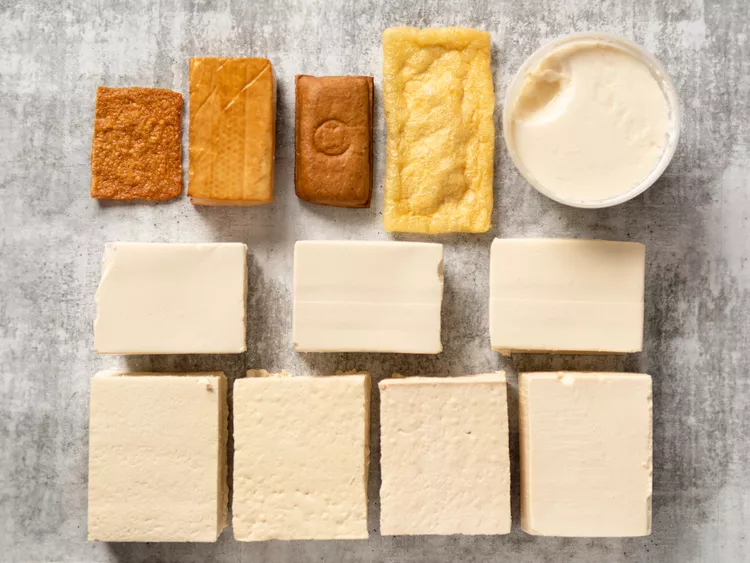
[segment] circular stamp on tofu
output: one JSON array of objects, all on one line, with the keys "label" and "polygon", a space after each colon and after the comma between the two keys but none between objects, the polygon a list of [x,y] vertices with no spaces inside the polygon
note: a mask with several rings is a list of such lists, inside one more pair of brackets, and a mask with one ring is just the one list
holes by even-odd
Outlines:
[{"label": "circular stamp on tofu", "polygon": [[337,156],[346,152],[351,144],[351,137],[346,124],[336,119],[328,119],[322,123],[316,128],[313,139],[314,145],[317,150],[322,153],[331,156]]}]

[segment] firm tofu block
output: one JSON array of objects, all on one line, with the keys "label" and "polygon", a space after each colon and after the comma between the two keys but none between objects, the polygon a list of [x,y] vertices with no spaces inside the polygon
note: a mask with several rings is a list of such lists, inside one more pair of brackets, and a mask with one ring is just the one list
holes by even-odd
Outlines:
[{"label": "firm tofu block", "polygon": [[237,205],[241,206],[266,204],[273,202],[276,98],[276,90],[273,69],[269,60],[262,58],[195,58],[190,60],[190,90],[189,195],[194,205]]},{"label": "firm tofu block", "polygon": [[367,483],[369,459],[369,420],[370,378],[367,374],[312,377],[275,377],[263,372],[251,371],[246,379],[237,380],[234,385],[234,429],[233,528],[235,539],[242,541],[261,541],[273,539],[350,539],[367,538]]},{"label": "firm tofu block", "polygon": [[373,78],[369,76],[336,76],[320,77],[297,75],[296,82],[295,161],[295,186],[297,197],[315,204],[343,207],[369,207],[372,187],[372,142]]},{"label": "firm tofu block", "polygon": [[443,284],[443,249],[442,244],[403,242],[301,241],[295,244],[294,268],[293,340],[295,349],[302,352],[382,352],[436,354],[442,350],[440,337]]},{"label": "firm tofu block", "polygon": [[491,248],[490,281],[490,328],[492,348],[506,355],[515,352],[631,353],[641,351],[644,321],[645,246],[639,243],[565,239],[495,239]]},{"label": "firm tofu block", "polygon": [[523,530],[532,535],[587,537],[641,536],[651,534],[652,459],[652,378],[644,374],[558,372],[554,373],[522,373],[519,378],[521,469],[521,516]]},{"label": "firm tofu block", "polygon": [[247,246],[239,243],[181,244],[116,243],[105,244],[101,280],[96,295],[97,315],[94,328],[94,347],[98,354],[240,353],[246,350],[245,330],[247,279]]},{"label": "firm tofu block", "polygon": [[169,374],[143,374],[100,371],[91,381],[89,444],[88,539],[92,541],[187,542],[214,542],[227,524],[228,491],[226,481],[227,399],[226,379],[223,373]]},{"label": "firm tofu block", "polygon": [[92,171],[91,198],[129,200],[135,199],[150,200],[167,200],[178,196],[182,193],[181,129],[182,95],[169,90],[146,88],[115,88],[99,87],[97,91],[91,164]]},{"label": "firm tofu block", "polygon": [[509,459],[507,398],[505,373],[446,378],[416,377],[380,381],[381,420],[381,535],[459,534],[506,534],[510,532],[510,464]]},{"label": "firm tofu block", "polygon": [[494,96],[490,62],[491,47],[489,34],[479,30],[453,27],[421,29],[398,27],[385,30],[383,37],[383,97],[388,131],[384,221],[386,230],[425,233],[466,232],[485,232],[490,228],[493,203]]}]

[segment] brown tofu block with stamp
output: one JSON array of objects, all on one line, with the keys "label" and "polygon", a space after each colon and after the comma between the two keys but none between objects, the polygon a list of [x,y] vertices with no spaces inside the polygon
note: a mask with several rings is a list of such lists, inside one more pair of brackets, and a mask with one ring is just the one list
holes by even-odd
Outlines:
[{"label": "brown tofu block with stamp", "polygon": [[276,88],[273,68],[270,61],[264,58],[195,58],[190,60],[190,101],[189,184],[188,193],[194,205],[235,206],[263,205],[273,202],[276,98]]},{"label": "brown tofu block with stamp", "polygon": [[92,174],[91,197],[99,199],[134,200],[167,200],[178,196],[182,193],[181,128],[182,95],[170,90],[134,87],[130,88],[117,88],[99,87],[97,91],[91,162]]},{"label": "brown tofu block with stamp", "polygon": [[373,112],[373,78],[366,76],[344,76],[316,77],[299,74],[296,79],[295,184],[297,196],[302,200],[321,205],[356,208],[369,207],[372,188],[372,134]]}]

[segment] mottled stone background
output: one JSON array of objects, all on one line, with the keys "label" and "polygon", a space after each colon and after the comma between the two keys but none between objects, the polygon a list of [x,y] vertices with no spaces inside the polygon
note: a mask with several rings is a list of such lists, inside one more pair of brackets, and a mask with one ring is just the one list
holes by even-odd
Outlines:
[{"label": "mottled stone background", "polygon": [[[750,340],[750,4],[747,0],[595,1],[562,0],[297,2],[293,1],[19,2],[0,0],[0,493],[0,560],[25,562],[386,561],[515,561],[604,561],[750,561]],[[526,536],[518,527],[518,474],[514,466],[514,530],[510,536],[381,538],[378,527],[379,452],[377,395],[374,400],[369,541],[237,543],[227,529],[216,544],[110,544],[86,542],[88,380],[97,370],[115,366],[144,370],[223,370],[233,379],[249,368],[288,369],[298,374],[327,373],[339,369],[369,369],[377,381],[391,373],[453,375],[507,368],[511,383],[512,449],[517,453],[515,370],[576,368],[645,371],[654,377],[654,470],[653,535],[634,539],[561,539]],[[492,33],[498,122],[503,93],[515,69],[543,40],[574,31],[603,30],[628,36],[654,52],[674,78],[682,100],[685,126],[673,163],[652,190],[628,203],[609,210],[577,210],[559,205],[534,192],[516,172],[497,133],[494,228],[487,235],[435,237],[446,244],[446,283],[443,320],[444,353],[433,357],[386,355],[299,355],[291,349],[291,274],[293,242],[305,238],[388,239],[381,221],[385,131],[380,101],[382,29],[396,24],[474,26]],[[187,93],[189,56],[268,56],[275,66],[279,83],[276,204],[255,209],[193,208],[185,197],[166,204],[101,204],[89,199],[89,157],[96,86],[155,86]],[[644,241],[647,246],[646,344],[643,354],[626,357],[521,356],[512,365],[490,351],[487,318],[489,245],[493,237],[541,235]],[[248,352],[243,355],[110,358],[92,354],[93,300],[105,240],[178,242],[243,241],[250,247]],[[375,191],[372,210],[341,210],[304,205],[293,194],[293,79],[295,74],[374,74],[377,88]]]}]

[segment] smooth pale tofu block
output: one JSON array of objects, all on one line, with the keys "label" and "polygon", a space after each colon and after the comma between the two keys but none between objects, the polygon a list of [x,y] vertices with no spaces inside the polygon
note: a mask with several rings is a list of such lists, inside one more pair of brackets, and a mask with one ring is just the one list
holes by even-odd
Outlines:
[{"label": "smooth pale tofu block", "polygon": [[493,203],[494,108],[495,104],[491,68],[491,41],[489,33],[476,29],[453,27],[419,29],[407,27],[385,29],[383,36],[383,98],[387,130],[384,224],[387,230],[418,233],[485,232],[490,228]]},{"label": "smooth pale tofu block", "polygon": [[251,206],[272,203],[274,198],[274,167],[276,100],[276,84],[271,62],[264,58],[192,58],[190,64],[189,183],[188,193],[193,205],[232,206]]},{"label": "smooth pale tofu block", "polygon": [[227,394],[226,378],[223,373],[167,374],[145,374],[108,371],[97,374],[91,381],[89,443],[88,540],[93,541],[188,542],[214,542],[227,524],[228,492],[226,480]]},{"label": "smooth pale tofu block", "polygon": [[432,243],[400,242],[300,241],[295,244],[294,269],[293,341],[296,350],[302,352],[382,352],[436,354],[442,351],[440,335],[443,286],[443,245]]},{"label": "smooth pale tofu block", "polygon": [[553,373],[522,373],[519,378],[521,469],[521,516],[523,530],[534,535],[589,537],[641,536],[651,534],[652,461],[652,378],[646,374],[557,372]]},{"label": "smooth pale tofu block", "polygon": [[242,541],[261,541],[273,539],[350,539],[367,538],[367,483],[369,460],[369,419],[370,379],[368,374],[310,377],[273,376],[264,371],[249,371],[247,377],[234,383],[234,417],[233,528],[235,539]]},{"label": "smooth pale tofu block", "polygon": [[97,353],[107,354],[240,353],[246,351],[245,329],[247,280],[247,246],[239,243],[183,244],[117,243],[105,244],[101,280],[96,295],[97,315],[94,328],[94,346]]},{"label": "smooth pale tofu block", "polygon": [[645,248],[641,243],[567,239],[495,239],[491,248],[490,281],[490,328],[492,348],[506,355],[515,352],[628,353],[642,351],[644,312]]},{"label": "smooth pale tofu block", "polygon": [[507,396],[505,373],[446,378],[416,377],[389,379],[380,382],[381,420],[381,535],[459,534],[508,534],[511,526]]}]

